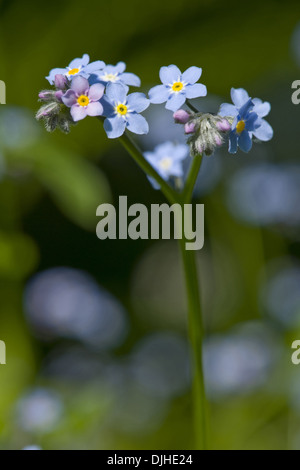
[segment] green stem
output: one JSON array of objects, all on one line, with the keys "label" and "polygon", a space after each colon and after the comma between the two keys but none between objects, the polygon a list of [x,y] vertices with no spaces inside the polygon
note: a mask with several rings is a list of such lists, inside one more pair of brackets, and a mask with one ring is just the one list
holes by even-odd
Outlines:
[{"label": "green stem", "polygon": [[189,203],[192,199],[193,192],[194,188],[201,165],[202,161],[202,155],[196,155],[193,159],[189,172],[186,182],[185,187],[181,195],[183,200],[185,203]]},{"label": "green stem", "polygon": [[195,113],[199,113],[199,110],[198,112],[197,108],[194,107],[189,100],[186,100],[186,104],[191,110],[192,111]]},{"label": "green stem", "polygon": [[198,273],[196,261],[196,252],[186,250],[185,243],[186,242],[183,238],[180,242],[181,255],[184,271],[188,304],[189,326],[189,335],[192,347],[193,394],[194,410],[194,421],[195,445],[197,450],[203,450],[207,449],[207,431],[206,416],[207,404],[205,391],[202,354],[203,342],[203,328],[201,310],[201,305],[199,293]]},{"label": "green stem", "polygon": [[168,200],[171,204],[178,203],[177,199],[178,195],[166,182],[156,171],[149,162],[145,159],[137,145],[130,138],[127,133],[124,133],[119,139],[122,144],[137,163],[147,175],[155,179],[160,186],[162,191]]},{"label": "green stem", "polygon": [[[184,228],[184,219],[179,220],[175,222],[182,224],[182,231],[183,237],[180,241],[181,254],[185,277],[188,304],[189,320],[189,334],[192,347],[193,385],[194,419],[195,445],[196,449],[203,450],[207,448],[206,425],[206,402],[202,358],[203,329],[202,320],[197,267],[196,262],[196,251],[186,250],[186,242]],[[186,187],[181,194],[176,192],[165,182],[144,157],[135,143],[134,143],[126,133],[120,137],[120,141],[133,158],[144,171],[148,175],[154,178],[160,186],[163,192],[170,204],[178,203],[184,210],[184,204],[191,202],[193,190],[200,167],[202,159],[201,155],[194,157],[190,172],[187,179]]]}]

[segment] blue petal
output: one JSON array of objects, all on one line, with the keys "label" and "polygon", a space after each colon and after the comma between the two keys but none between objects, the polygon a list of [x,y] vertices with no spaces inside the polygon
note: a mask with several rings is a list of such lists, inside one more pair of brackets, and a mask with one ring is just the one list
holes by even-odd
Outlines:
[{"label": "blue petal", "polygon": [[207,95],[207,89],[205,85],[201,84],[195,84],[193,85],[187,85],[185,90],[187,99],[188,98],[195,98],[205,96]]},{"label": "blue petal", "polygon": [[180,80],[181,76],[181,72],[177,66],[173,65],[168,65],[170,66],[165,66],[161,67],[159,74],[161,80],[163,84],[168,85],[173,82],[176,81]]},{"label": "blue petal", "polygon": [[124,72],[126,68],[126,66],[125,62],[119,61],[121,62],[118,62],[114,68],[116,73],[117,71],[120,74]]},{"label": "blue petal", "polygon": [[235,131],[236,129],[236,127],[239,120],[238,117],[239,116],[235,116],[232,124],[231,129]]},{"label": "blue petal", "polygon": [[169,176],[177,177],[179,178],[183,176],[183,169],[182,162],[178,161],[174,161],[172,166],[169,171]]},{"label": "blue petal", "polygon": [[110,101],[115,102],[119,102],[124,103],[126,100],[126,96],[128,92],[129,88],[125,85],[122,85],[117,83],[113,83],[109,82],[106,88],[106,94]]},{"label": "blue petal", "polygon": [[234,117],[238,115],[238,110],[234,105],[226,103],[223,103],[220,107],[219,113],[217,113],[221,116],[230,116]]},{"label": "blue petal", "polygon": [[250,151],[252,147],[252,141],[251,137],[247,131],[245,130],[239,135],[238,140],[238,144],[242,151],[246,152],[246,153]]},{"label": "blue petal", "polygon": [[247,117],[245,129],[248,131],[253,131],[261,125],[261,118],[258,117],[256,113],[252,112],[250,113],[249,113]]},{"label": "blue petal", "polygon": [[155,190],[159,190],[160,188],[160,186],[153,177],[147,176],[148,179],[152,186]]},{"label": "blue petal", "polygon": [[250,98],[246,103],[244,103],[242,107],[239,110],[239,115],[241,119],[247,118],[248,116],[246,115],[250,112],[249,111],[253,109],[254,104]]},{"label": "blue petal", "polygon": [[237,108],[239,108],[243,106],[249,99],[249,95],[248,95],[247,91],[242,88],[237,89],[233,88],[231,90],[231,95],[232,101]]},{"label": "blue petal", "polygon": [[175,146],[174,147],[174,151],[173,156],[174,160],[183,160],[188,156],[189,152],[189,146],[185,144],[179,144]]},{"label": "blue petal", "polygon": [[[99,82],[103,83],[100,79],[97,73],[94,73],[90,74],[88,78],[90,86],[91,85],[98,83],[101,83]],[[106,86],[106,83],[105,84]]]},{"label": "blue petal", "polygon": [[104,74],[116,74],[118,73],[117,66],[110,65],[106,65],[101,72],[102,72],[101,75]]},{"label": "blue petal", "polygon": [[149,126],[145,118],[142,116],[138,114],[134,113],[128,113],[126,117],[127,119],[127,126],[130,131],[137,134],[147,134],[149,131]]},{"label": "blue petal", "polygon": [[127,103],[131,111],[134,111],[139,113],[143,111],[149,107],[150,102],[143,93],[133,93],[127,96]]},{"label": "blue petal", "polygon": [[116,113],[115,112],[114,106],[113,104],[105,94],[101,99],[100,102],[102,104],[103,108],[103,115],[107,117],[111,117],[115,116]]},{"label": "blue petal", "polygon": [[229,153],[235,154],[237,151],[238,138],[235,132],[231,132],[229,136]]},{"label": "blue petal", "polygon": [[172,142],[168,141],[167,141],[163,143],[156,146],[155,145],[154,151],[152,154],[158,157],[165,157],[166,155],[170,156],[173,154],[174,150],[174,145]]},{"label": "blue petal", "polygon": [[164,85],[157,85],[149,90],[149,98],[151,103],[158,104],[162,103],[168,100],[170,93],[168,88]]},{"label": "blue petal", "polygon": [[81,71],[77,74],[69,77],[69,80],[73,80],[76,76],[81,76],[87,79],[88,79],[90,75],[89,73],[85,73],[85,71]]},{"label": "blue petal", "polygon": [[268,141],[272,139],[273,135],[273,130],[269,123],[267,121],[263,120],[262,119],[262,123],[260,127],[256,129],[253,133],[255,137],[262,141]]},{"label": "blue petal", "polygon": [[104,122],[104,129],[106,132],[107,136],[111,139],[120,137],[123,133],[124,133],[126,125],[126,121],[121,117],[117,116],[112,118],[107,118]]},{"label": "blue petal", "polygon": [[194,84],[198,81],[201,76],[202,72],[202,68],[197,67],[195,66],[191,66],[193,67],[189,67],[182,75],[182,80],[190,84]]},{"label": "blue petal", "polygon": [[71,61],[70,65],[69,63],[69,68],[74,69],[72,68],[77,68],[85,66],[89,63],[90,58],[88,54],[84,54],[82,58],[77,58]]},{"label": "blue petal", "polygon": [[96,61],[84,67],[84,69],[83,69],[85,73],[89,73],[95,72],[101,70],[105,67],[105,63],[102,61]]},{"label": "blue petal", "polygon": [[264,117],[268,115],[271,109],[271,106],[269,102],[262,102],[262,100],[256,98],[252,100],[254,104],[254,106],[253,111],[256,112],[259,117]]},{"label": "blue petal", "polygon": [[148,152],[144,152],[144,156],[147,161],[157,170],[158,170],[158,161],[159,161],[155,152],[156,151],[152,152],[146,151]]},{"label": "blue petal", "polygon": [[139,77],[136,75],[132,73],[123,73],[120,75],[120,79],[127,85],[140,87],[139,86],[141,85],[141,81]]},{"label": "blue petal", "polygon": [[168,141],[155,147],[154,151],[157,156],[163,158],[167,156],[171,157],[174,161],[178,160],[179,161],[185,159],[189,152],[189,146],[185,144],[175,144],[171,142]]},{"label": "blue petal", "polygon": [[165,108],[171,110],[174,112],[178,110],[184,104],[186,100],[186,97],[185,93],[179,93],[177,94],[173,94],[168,100],[165,107],[167,107]]}]

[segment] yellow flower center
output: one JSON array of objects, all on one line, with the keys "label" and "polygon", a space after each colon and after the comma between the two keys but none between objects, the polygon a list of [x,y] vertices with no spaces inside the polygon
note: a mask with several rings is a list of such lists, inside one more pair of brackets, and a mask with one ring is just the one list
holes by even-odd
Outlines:
[{"label": "yellow flower center", "polygon": [[70,76],[75,75],[80,72],[79,68],[74,68],[70,70],[69,69],[68,74]]},{"label": "yellow flower center", "polygon": [[89,105],[90,101],[88,97],[89,96],[83,95],[81,95],[77,100],[78,104],[83,107],[85,107]]},{"label": "yellow flower center", "polygon": [[244,131],[245,127],[245,121],[242,120],[238,122],[236,126],[236,132],[240,134],[241,133]]},{"label": "yellow flower center", "polygon": [[161,168],[161,169],[165,170],[169,170],[171,168],[172,164],[172,158],[168,157],[164,157],[160,162],[159,164]]},{"label": "yellow flower center", "polygon": [[116,108],[116,112],[121,115],[125,115],[127,114],[127,110],[128,110],[127,106],[123,104],[119,104]]},{"label": "yellow flower center", "polygon": [[178,92],[182,90],[184,86],[182,82],[175,82],[174,84],[173,82],[172,89],[174,92]]}]

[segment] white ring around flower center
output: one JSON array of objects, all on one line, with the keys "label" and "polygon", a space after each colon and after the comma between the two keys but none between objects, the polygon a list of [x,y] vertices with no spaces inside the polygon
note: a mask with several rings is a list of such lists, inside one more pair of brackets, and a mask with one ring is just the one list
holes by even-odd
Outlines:
[{"label": "white ring around flower center", "polygon": [[113,82],[113,83],[119,80],[118,75],[118,73],[113,74],[111,73],[106,73],[100,77],[103,81],[109,82]]},{"label": "white ring around flower center", "polygon": [[172,158],[170,157],[164,157],[159,163],[160,168],[165,171],[170,169],[172,166]]},{"label": "white ring around flower center", "polygon": [[186,87],[187,83],[181,80],[179,76],[178,80],[173,80],[173,82],[168,85],[170,88],[170,93],[173,94],[177,94],[183,91],[184,91],[185,87]]},{"label": "white ring around flower center", "polygon": [[72,68],[68,67],[68,70],[65,75],[69,77],[72,77],[79,74],[81,70],[82,66],[80,66]]},{"label": "white ring around flower center", "polygon": [[125,119],[127,114],[130,112],[129,106],[127,104],[125,100],[122,104],[122,102],[118,102],[116,103],[114,108],[115,112],[118,116],[123,118]]}]

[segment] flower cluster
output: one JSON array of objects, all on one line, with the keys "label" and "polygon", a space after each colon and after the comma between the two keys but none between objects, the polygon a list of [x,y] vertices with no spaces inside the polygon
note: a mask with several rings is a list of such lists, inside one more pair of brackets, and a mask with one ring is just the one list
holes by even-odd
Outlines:
[{"label": "flower cluster", "polygon": [[101,116],[104,121],[104,127],[109,138],[120,137],[126,129],[137,134],[144,134],[148,132],[148,125],[144,117],[139,114],[149,106],[150,102],[143,93],[133,93],[128,96],[129,86],[140,86],[140,79],[134,74],[125,72],[126,66],[125,62],[120,62],[115,66],[106,64],[102,61],[96,61],[91,63],[88,55],[84,54],[82,58],[73,59],[67,67],[52,69],[46,78],[50,84],[55,86],[56,90],[44,90],[38,95],[43,104],[35,116],[38,120],[43,119],[47,130],[52,131],[58,128],[66,133],[70,131],[70,126],[88,116]]},{"label": "flower cluster", "polygon": [[239,146],[243,152],[248,152],[251,150],[253,136],[259,141],[269,141],[273,136],[273,131],[271,126],[263,119],[269,112],[272,106],[267,102],[263,102],[257,98],[251,99],[248,94],[244,89],[236,89],[232,88],[231,93],[233,104],[224,103],[221,106],[218,114],[188,112],[182,109],[176,111],[173,116],[176,123],[184,124],[185,133],[189,135],[188,142],[190,146],[191,155],[194,156],[201,154],[211,155],[217,147],[221,146],[225,142],[225,138],[228,134],[229,148],[229,152],[235,154]]},{"label": "flower cluster", "polygon": [[55,78],[56,91],[50,90],[44,90],[39,93],[39,99],[43,104],[36,114],[36,120],[44,119],[46,130],[51,132],[58,128],[63,132],[66,133],[70,132],[70,127],[73,122],[71,115],[63,104],[62,98],[64,94],[63,89],[67,80],[62,76],[57,75]]},{"label": "flower cluster", "polygon": [[[175,123],[182,124],[187,138],[187,145],[177,145],[167,142],[156,147],[153,152],[145,152],[144,156],[162,178],[181,186],[184,173],[184,163],[188,149],[192,157],[199,155],[210,155],[227,141],[229,152],[235,154],[238,148],[245,152],[249,152],[254,141],[269,141],[273,135],[272,128],[265,119],[271,108],[270,104],[257,98],[252,99],[244,89],[231,89],[232,104],[223,103],[216,114],[198,111],[189,100],[207,96],[206,86],[198,82],[202,74],[202,68],[192,66],[183,72],[175,65],[162,66],[159,73],[161,84],[152,87],[147,95],[137,92],[129,93],[129,86],[140,87],[141,81],[135,74],[126,72],[126,64],[120,61],[115,65],[107,65],[100,60],[91,63],[88,55],[84,54],[82,58],[73,59],[67,67],[52,69],[46,78],[56,89],[40,91],[39,98],[43,103],[36,116],[38,120],[43,119],[49,132],[59,127],[63,132],[69,132],[71,125],[89,116],[99,116],[104,122],[104,129],[109,139],[121,137],[126,130],[139,134],[147,134],[150,129],[145,117],[140,114],[147,109],[150,104],[165,104],[165,108],[173,112]],[[185,104],[188,109],[182,109]]]}]

